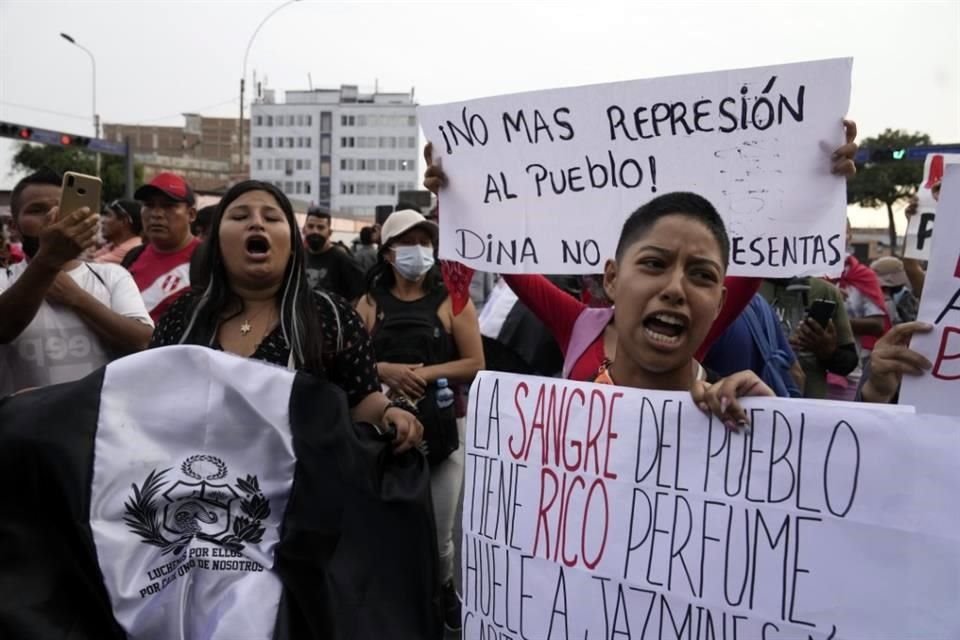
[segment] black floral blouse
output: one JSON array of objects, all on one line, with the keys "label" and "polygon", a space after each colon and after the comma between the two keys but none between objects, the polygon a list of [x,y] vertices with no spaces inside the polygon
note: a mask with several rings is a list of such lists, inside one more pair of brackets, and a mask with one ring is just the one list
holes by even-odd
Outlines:
[{"label": "black floral blouse", "polygon": [[[381,389],[371,342],[362,320],[355,310],[342,298],[334,294],[314,294],[323,333],[323,363],[326,371],[312,373],[324,376],[345,391],[350,407],[356,406],[368,395]],[[177,345],[185,328],[197,296],[191,291],[181,296],[168,310],[158,323],[152,337],[150,348]],[[278,324],[260,343],[251,358],[286,367],[289,359],[290,349]],[[210,347],[221,351],[221,346],[215,341]]]}]

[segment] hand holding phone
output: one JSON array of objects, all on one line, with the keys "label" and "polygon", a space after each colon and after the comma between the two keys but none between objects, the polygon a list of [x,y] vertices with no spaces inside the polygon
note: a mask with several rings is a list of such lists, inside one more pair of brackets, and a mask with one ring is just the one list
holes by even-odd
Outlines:
[{"label": "hand holding phone", "polygon": [[41,232],[38,253],[35,259],[54,269],[60,269],[63,265],[79,256],[86,250],[94,246],[98,234],[101,182],[98,178],[68,171],[64,176],[61,194],[60,205],[50,212],[48,224]]},{"label": "hand holding phone", "polygon": [[822,328],[826,328],[836,309],[836,301],[828,299],[815,299],[807,311],[807,317],[813,319]]},{"label": "hand holding phone", "polygon": [[66,216],[80,209],[86,207],[92,214],[100,214],[102,182],[98,177],[74,172],[66,172],[63,179],[59,209],[59,217]]}]

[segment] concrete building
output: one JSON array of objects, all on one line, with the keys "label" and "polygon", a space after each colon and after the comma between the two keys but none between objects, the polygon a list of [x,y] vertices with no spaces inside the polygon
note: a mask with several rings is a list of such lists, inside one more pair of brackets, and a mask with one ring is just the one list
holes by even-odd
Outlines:
[{"label": "concrete building", "polygon": [[[862,262],[868,264],[878,258],[890,255],[890,247],[889,232],[887,228],[862,227],[852,227],[851,232],[851,247],[855,256]],[[898,233],[897,242],[897,256],[901,255],[903,250],[904,236]]]},{"label": "concrete building", "polygon": [[254,102],[251,110],[250,157],[251,177],[275,184],[293,200],[304,200],[328,209],[337,217],[373,220],[376,205],[395,204],[400,191],[413,190],[420,181],[418,169],[419,146],[416,107],[412,93],[361,93],[356,86],[343,85],[338,89],[287,91],[283,102],[277,101],[274,91],[268,90]]},{"label": "concrete building", "polygon": [[[240,168],[240,149],[238,135],[237,119],[205,117],[197,114],[184,114],[185,121],[183,126],[128,125],[112,123],[104,124],[104,138],[122,143],[128,136],[134,148],[135,162],[144,166],[144,179],[149,182],[158,172],[171,171],[183,176],[196,190],[221,192],[249,175],[249,160],[245,157],[245,166]],[[245,126],[249,132],[249,121],[245,120]]]}]

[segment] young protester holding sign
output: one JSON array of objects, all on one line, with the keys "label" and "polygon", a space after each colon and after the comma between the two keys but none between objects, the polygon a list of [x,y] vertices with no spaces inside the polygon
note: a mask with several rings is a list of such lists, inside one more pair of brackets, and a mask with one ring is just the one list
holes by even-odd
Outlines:
[{"label": "young protester holding sign", "polygon": [[[616,351],[617,333],[613,320],[613,309],[595,309],[573,299],[540,275],[505,275],[505,279],[521,300],[540,318],[553,334],[564,354],[563,377],[575,380],[593,380],[604,361],[613,357]],[[726,295],[719,313],[698,347],[697,356],[702,357],[717,336],[723,333],[750,301],[760,285],[760,279],[726,277],[723,283],[726,289]],[[843,177],[852,176],[856,171],[853,159],[857,149],[855,141],[857,133],[855,121],[844,121],[846,143],[835,150],[829,158],[832,174]],[[425,174],[424,187],[436,194],[447,184],[447,177],[441,166],[432,163],[432,145],[428,144],[424,153],[428,167]]]},{"label": "young protester holding sign", "polygon": [[603,364],[594,382],[654,390],[690,390],[700,409],[714,411],[729,429],[746,426],[749,420],[735,398],[747,395],[776,395],[753,371],[742,371],[719,380],[707,372],[694,357],[723,306],[726,291],[723,284],[729,258],[729,241],[724,224],[712,204],[697,194],[676,192],[662,195],[643,205],[627,219],[621,232],[615,259],[606,261],[603,290],[616,307],[613,323],[618,336],[614,358]]}]

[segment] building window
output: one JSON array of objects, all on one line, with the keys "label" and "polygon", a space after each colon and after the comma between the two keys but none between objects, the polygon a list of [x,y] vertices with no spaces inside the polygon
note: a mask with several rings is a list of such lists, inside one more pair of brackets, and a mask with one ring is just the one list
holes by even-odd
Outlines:
[{"label": "building window", "polygon": [[407,119],[407,125],[410,126],[417,126],[417,121],[416,116],[408,116]]},{"label": "building window", "polygon": [[305,140],[305,146],[308,148],[312,148],[312,138],[310,137],[306,137]]},{"label": "building window", "polygon": [[393,183],[389,184],[389,195],[396,195],[396,187]]},{"label": "building window", "polygon": [[328,161],[321,161],[320,168],[319,172],[321,177],[329,177],[331,173],[331,163]]},{"label": "building window", "polygon": [[389,159],[388,162],[388,170],[391,171],[396,171],[397,169],[397,160],[395,159]]},{"label": "building window", "polygon": [[303,125],[303,115],[299,113],[296,117],[296,123],[299,127]]},{"label": "building window", "polygon": [[[328,136],[322,136],[321,139],[320,151],[321,155],[330,155],[331,151],[331,138]],[[310,145],[308,143],[308,148]]]},{"label": "building window", "polygon": [[312,126],[312,115],[309,115],[309,114],[305,116],[305,122],[306,126]]},{"label": "building window", "polygon": [[357,125],[358,126],[366,126],[367,124],[367,116],[363,115],[358,115],[356,119]]},{"label": "building window", "polygon": [[387,184],[385,183],[378,183],[377,187],[378,189],[378,195],[387,195]]},{"label": "building window", "polygon": [[258,115],[256,115],[254,120],[254,124],[258,126],[263,124],[262,123],[262,116]]},{"label": "building window", "polygon": [[341,147],[346,148],[353,148],[355,145],[355,137],[342,137],[341,140]]},{"label": "building window", "polygon": [[288,148],[293,148],[294,146],[294,138],[292,137],[287,137],[287,144]]},{"label": "building window", "polygon": [[273,148],[273,138],[268,136],[265,140],[267,149],[268,148]]},{"label": "building window", "polygon": [[307,181],[305,182],[304,183],[304,193],[309,194],[311,193],[311,182]]},{"label": "building window", "polygon": [[267,126],[272,127],[273,125],[273,117],[272,115],[268,115],[267,118]]},{"label": "building window", "polygon": [[304,169],[306,170],[310,170],[311,168],[311,159],[305,159],[304,162]]},{"label": "building window", "polygon": [[262,159],[256,159],[255,164],[256,168],[258,171],[263,169],[263,163]]},{"label": "building window", "polygon": [[256,137],[254,140],[254,147],[257,148],[261,148],[262,144],[262,141],[260,137]]},{"label": "building window", "polygon": [[330,133],[332,129],[332,114],[329,112],[322,112],[320,116],[320,131],[323,133]]},{"label": "building window", "polygon": [[284,138],[282,137],[278,137],[277,140],[277,147],[279,148],[283,148],[284,146]]},{"label": "building window", "polygon": [[302,170],[302,159],[297,159],[296,162],[296,169],[298,170]]},{"label": "building window", "polygon": [[413,163],[408,160],[402,160],[402,159],[397,162],[399,163],[398,167],[400,171],[407,171],[413,169]]}]

